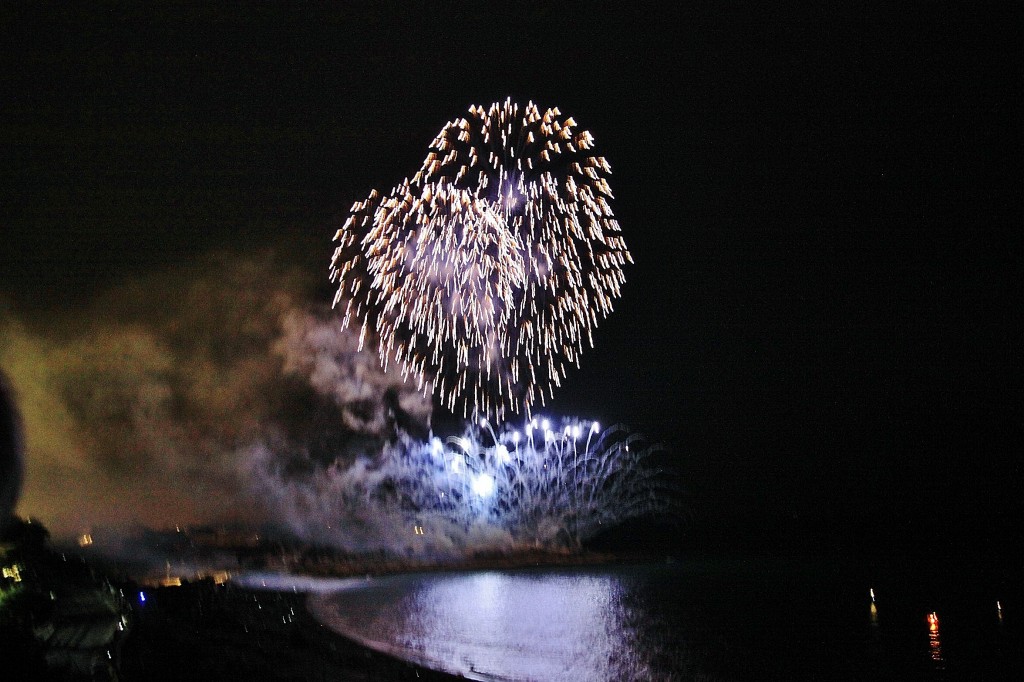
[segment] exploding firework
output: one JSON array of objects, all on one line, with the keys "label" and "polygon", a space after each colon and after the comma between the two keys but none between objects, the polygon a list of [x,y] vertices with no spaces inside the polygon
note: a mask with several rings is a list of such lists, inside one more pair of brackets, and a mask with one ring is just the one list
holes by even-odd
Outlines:
[{"label": "exploding firework", "polygon": [[618,426],[602,431],[597,424],[570,419],[553,428],[547,420],[533,419],[521,430],[494,430],[485,422],[467,428],[460,437],[419,441],[404,437],[386,446],[378,460],[360,459],[348,466],[337,465],[301,480],[276,481],[267,488],[279,494],[286,521],[301,538],[352,549],[381,549],[414,554],[450,554],[469,550],[541,547],[576,547],[599,532],[630,519],[650,515],[671,515],[677,511],[678,495],[670,475],[655,466],[653,456],[661,447],[646,445],[641,437]]},{"label": "exploding firework", "polygon": [[623,266],[632,260],[610,206],[609,165],[603,157],[592,155],[593,136],[554,108],[542,112],[532,102],[522,108],[508,100],[488,108],[471,106],[468,116],[447,123],[434,140],[420,170],[385,196],[375,191],[352,207],[348,220],[337,233],[330,277],[338,286],[334,305],[344,304],[344,325],[361,324],[360,340],[374,332],[382,364],[397,361],[404,375],[426,393],[433,391],[451,411],[502,419],[509,413],[527,412],[553,395],[570,364],[578,366],[583,344],[593,345],[592,330],[610,311],[624,281]]}]

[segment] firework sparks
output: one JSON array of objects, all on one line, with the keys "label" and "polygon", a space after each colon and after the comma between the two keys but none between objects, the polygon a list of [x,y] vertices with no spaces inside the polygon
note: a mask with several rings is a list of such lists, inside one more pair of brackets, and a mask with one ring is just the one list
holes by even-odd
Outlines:
[{"label": "firework sparks", "polygon": [[[603,530],[630,519],[651,515],[675,516],[679,511],[677,489],[673,478],[653,463],[662,448],[619,426],[601,431],[597,424],[569,418],[557,426],[539,424],[524,439],[518,429],[492,428],[486,420],[467,427],[462,436],[420,441],[405,435],[385,447],[379,460],[358,460],[346,467],[339,464],[306,477],[271,481],[266,492],[278,495],[286,521],[300,537],[339,546],[382,547],[403,553],[578,546]],[[412,534],[398,531],[413,528]]]},{"label": "firework sparks", "polygon": [[554,108],[542,112],[532,102],[523,107],[509,101],[486,108],[471,106],[467,116],[447,123],[434,140],[420,170],[385,196],[375,191],[352,207],[350,217],[336,235],[330,278],[338,285],[334,306],[344,306],[344,325],[360,324],[360,340],[375,332],[382,364],[397,361],[404,376],[426,393],[433,392],[453,411],[502,419],[510,412],[531,412],[531,406],[552,396],[570,365],[578,365],[584,343],[592,345],[592,329],[610,313],[624,281],[623,268],[631,259],[610,206],[609,165],[603,157],[591,155],[593,136]]}]

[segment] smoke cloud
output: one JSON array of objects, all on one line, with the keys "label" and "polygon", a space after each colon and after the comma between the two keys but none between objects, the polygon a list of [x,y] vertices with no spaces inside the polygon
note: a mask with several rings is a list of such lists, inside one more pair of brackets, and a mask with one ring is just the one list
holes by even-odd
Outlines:
[{"label": "smoke cloud", "polygon": [[371,338],[361,350],[357,331],[343,331],[337,313],[315,299],[316,284],[306,273],[269,253],[208,255],[192,265],[124,280],[81,309],[27,320],[0,306],[0,365],[8,375],[23,414],[25,479],[18,512],[40,519],[59,540],[89,533],[112,554],[138,557],[160,544],[159,535],[138,530],[224,524],[271,525],[303,540],[354,552],[381,551],[402,555],[451,556],[484,549],[572,545],[623,519],[668,509],[659,476],[634,436],[599,432],[596,424],[569,419],[549,429],[548,420],[532,421],[522,434],[481,423],[464,424],[464,435],[441,439],[431,434],[432,400],[401,374],[398,362],[383,370]]},{"label": "smoke cloud", "polygon": [[357,340],[326,306],[311,302],[315,284],[304,272],[283,263],[270,252],[256,255],[220,254],[206,256],[191,266],[129,279],[97,296],[84,310],[27,320],[0,305],[0,363],[18,396],[25,430],[25,483],[17,511],[41,519],[57,537],[70,537],[98,526],[144,525],[155,528],[226,522],[256,523],[276,520],[282,511],[274,506],[284,496],[258,494],[273,486],[285,491],[289,478],[310,476],[310,470],[376,456],[397,428],[427,432],[432,403],[393,370],[382,371],[375,353],[357,350]]}]

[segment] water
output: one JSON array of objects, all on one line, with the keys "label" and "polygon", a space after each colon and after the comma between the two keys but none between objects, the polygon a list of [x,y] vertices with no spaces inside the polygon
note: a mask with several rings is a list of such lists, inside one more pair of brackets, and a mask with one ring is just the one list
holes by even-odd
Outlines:
[{"label": "water", "polygon": [[[1019,586],[991,576],[966,585],[950,573],[947,581],[900,567],[851,569],[827,563],[763,561],[696,562],[587,568],[417,574],[343,582],[310,599],[310,609],[327,626],[370,647],[436,668],[480,680],[719,680],[809,679],[892,680],[1022,679]],[[939,622],[930,625],[926,616],[935,611]]]}]

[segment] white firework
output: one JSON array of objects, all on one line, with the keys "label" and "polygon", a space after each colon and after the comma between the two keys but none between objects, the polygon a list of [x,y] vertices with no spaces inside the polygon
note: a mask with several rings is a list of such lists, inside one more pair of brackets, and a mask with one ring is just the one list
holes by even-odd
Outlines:
[{"label": "white firework", "polygon": [[489,549],[576,548],[597,534],[629,519],[648,516],[673,517],[678,511],[678,494],[671,476],[656,466],[654,457],[661,449],[619,426],[602,431],[596,424],[569,418],[553,429],[540,420],[529,421],[523,430],[494,430],[485,422],[467,428],[461,436],[422,442],[405,437],[387,446],[378,460],[361,459],[346,467],[337,464],[310,477],[288,481],[283,499],[291,511],[283,514],[299,537],[353,549],[385,549],[404,554],[477,551]]},{"label": "white firework", "polygon": [[487,108],[470,106],[469,116],[449,122],[436,137],[420,170],[384,196],[375,191],[352,207],[350,217],[337,233],[330,277],[338,286],[334,305],[344,305],[344,325],[361,324],[361,339],[374,335],[382,363],[398,362],[404,375],[426,393],[435,392],[450,410],[500,419],[544,403],[565,376],[568,365],[578,365],[584,344],[593,345],[592,329],[610,313],[624,281],[623,266],[632,260],[610,206],[609,166],[603,157],[592,155],[593,137],[554,108],[542,113],[532,102],[522,108],[509,100]]}]

